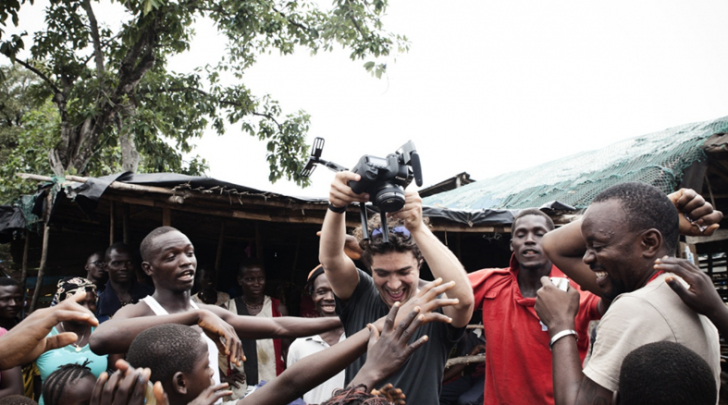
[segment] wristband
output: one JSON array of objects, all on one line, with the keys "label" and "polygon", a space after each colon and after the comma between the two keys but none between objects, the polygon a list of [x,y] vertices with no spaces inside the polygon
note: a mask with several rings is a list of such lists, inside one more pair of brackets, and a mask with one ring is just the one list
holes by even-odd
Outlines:
[{"label": "wristband", "polygon": [[566,329],[568,330],[563,330],[555,334],[551,339],[549,343],[549,347],[551,351],[553,346],[558,340],[559,340],[564,337],[570,335],[574,335],[577,342],[578,340],[578,333],[574,330],[570,330]]},{"label": "wristband", "polygon": [[328,205],[328,209],[333,212],[336,213],[340,214],[345,212],[348,206],[336,207],[329,202]]}]

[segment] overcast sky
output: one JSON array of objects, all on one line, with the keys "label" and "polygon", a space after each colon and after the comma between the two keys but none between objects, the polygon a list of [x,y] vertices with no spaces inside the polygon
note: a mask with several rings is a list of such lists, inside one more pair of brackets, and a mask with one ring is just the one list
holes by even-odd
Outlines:
[{"label": "overcast sky", "polygon": [[[327,139],[323,157],[351,168],[364,153],[385,157],[411,138],[422,156],[425,187],[464,171],[480,181],[508,171],[521,169],[584,151],[600,148],[616,141],[681,124],[728,116],[728,32],[725,28],[728,1],[471,1],[391,0],[384,26],[390,31],[406,35],[411,41],[410,52],[388,58],[388,73],[379,80],[370,76],[362,67],[365,61],[351,61],[346,50],[312,56],[304,48],[292,56],[264,55],[248,73],[244,82],[257,95],[271,94],[288,114],[301,109],[312,115],[308,141],[317,136]],[[211,161],[209,176],[243,185],[293,195],[326,197],[333,173],[320,166],[312,177],[313,186],[303,190],[288,182],[269,183],[264,144],[232,127],[220,138],[211,131],[198,143],[197,153]],[[208,20],[198,20],[192,51],[171,60],[171,69],[185,72],[207,61],[214,61],[225,52],[225,42]],[[46,2],[40,1],[21,14],[21,29],[32,31],[42,18],[37,12]],[[119,11],[98,6],[99,19],[113,26],[118,25]]]}]

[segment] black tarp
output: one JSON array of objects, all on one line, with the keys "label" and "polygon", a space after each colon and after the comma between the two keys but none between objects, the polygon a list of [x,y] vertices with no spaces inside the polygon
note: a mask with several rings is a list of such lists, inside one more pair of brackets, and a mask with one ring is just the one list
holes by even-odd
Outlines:
[{"label": "black tarp", "polygon": [[25,227],[25,219],[21,209],[17,207],[7,206],[0,206],[0,243],[8,243],[12,241],[14,231],[21,230]]}]

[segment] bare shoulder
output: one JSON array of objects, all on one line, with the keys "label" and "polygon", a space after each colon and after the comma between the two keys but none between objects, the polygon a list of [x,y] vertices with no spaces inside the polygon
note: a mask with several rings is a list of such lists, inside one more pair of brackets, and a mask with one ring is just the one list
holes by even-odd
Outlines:
[{"label": "bare shoulder", "polygon": [[127,319],[154,315],[154,313],[150,307],[146,303],[142,302],[138,302],[138,303],[125,306],[118,310],[112,319]]}]

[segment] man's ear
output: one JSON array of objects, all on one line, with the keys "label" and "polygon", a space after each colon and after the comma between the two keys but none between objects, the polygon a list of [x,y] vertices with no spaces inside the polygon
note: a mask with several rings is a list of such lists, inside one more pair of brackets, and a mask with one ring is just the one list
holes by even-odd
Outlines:
[{"label": "man's ear", "polygon": [[618,405],[620,401],[619,396],[619,391],[617,390],[618,391],[614,391],[612,399],[612,405]]},{"label": "man's ear", "polygon": [[144,260],[141,264],[142,269],[146,275],[151,276],[152,276],[152,267],[150,263],[145,261]]},{"label": "man's ear", "polygon": [[653,228],[643,232],[640,238],[640,246],[642,250],[642,256],[646,258],[653,258],[661,253],[663,245],[663,238],[660,232],[656,229]]},{"label": "man's ear", "polygon": [[187,395],[187,383],[185,375],[180,370],[173,375],[172,380],[172,387],[173,391],[181,395]]}]

